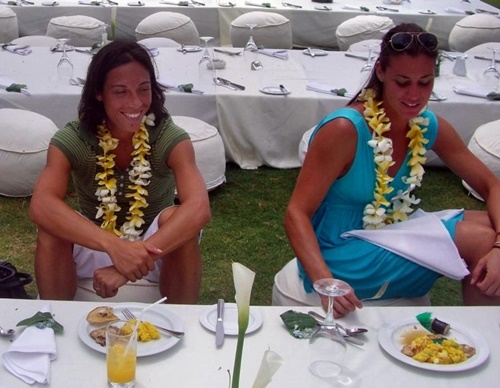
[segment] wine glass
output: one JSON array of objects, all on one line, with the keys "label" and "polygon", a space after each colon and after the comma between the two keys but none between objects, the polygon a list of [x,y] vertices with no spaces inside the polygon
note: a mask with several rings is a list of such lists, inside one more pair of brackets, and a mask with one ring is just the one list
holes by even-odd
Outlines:
[{"label": "wine glass", "polygon": [[204,36],[199,38],[203,43],[204,47],[204,51],[200,60],[198,64],[198,70],[199,80],[201,85],[205,90],[214,88],[213,84],[215,76],[215,68],[213,58],[211,54],[209,49],[208,42],[214,37]]},{"label": "wine glass", "polygon": [[73,76],[73,65],[67,54],[67,42],[70,40],[66,38],[59,38],[58,41],[59,47],[62,47],[62,55],[57,65],[57,73],[59,81],[68,82]]},{"label": "wine glass", "polygon": [[379,45],[377,44],[365,44],[367,45],[363,45],[368,48],[368,55],[367,59],[365,63],[361,69],[361,72],[370,71],[372,70],[374,63],[374,56],[372,53],[373,49],[377,47]]},{"label": "wine glass", "polygon": [[200,66],[203,63],[207,62],[207,67],[211,62],[213,66],[213,59],[209,51],[208,42],[214,39],[213,37],[204,36],[200,37],[200,39],[204,44],[204,52],[199,62]]},{"label": "wine glass", "polygon": [[258,25],[256,24],[246,24],[246,25],[250,30],[250,34],[249,39],[244,48],[244,56],[246,60],[251,62],[252,63],[256,62],[258,59],[258,47],[255,42],[253,36],[253,29]]},{"label": "wine glass", "polygon": [[344,367],[339,363],[343,358],[347,350],[347,344],[334,319],[333,312],[333,307],[334,297],[345,295],[352,288],[345,282],[337,279],[329,278],[325,278],[316,281],[313,285],[314,288],[319,294],[328,296],[328,307],[326,316],[324,320],[316,329],[310,339],[311,348],[309,370],[313,375],[334,384],[343,385],[350,385],[354,383],[357,378],[353,372]]},{"label": "wine glass", "polygon": [[484,71],[483,75],[485,75],[489,73],[493,73],[494,74],[496,78],[499,78],[500,77],[500,73],[497,68],[496,65],[496,57],[495,59],[496,53],[499,49],[500,51],[500,48],[488,47],[487,48],[487,49],[492,50],[492,59],[490,64],[488,68]]}]

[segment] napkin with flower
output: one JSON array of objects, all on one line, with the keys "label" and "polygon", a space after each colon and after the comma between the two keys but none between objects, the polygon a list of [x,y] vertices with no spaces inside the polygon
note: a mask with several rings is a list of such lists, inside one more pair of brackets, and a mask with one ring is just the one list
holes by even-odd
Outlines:
[{"label": "napkin with flower", "polygon": [[158,77],[157,81],[159,84],[168,90],[172,90],[185,93],[199,94],[203,94],[204,92],[200,90],[196,89],[194,89],[194,85],[192,83],[182,84],[176,85],[166,80],[159,78]]},{"label": "napkin with flower", "polygon": [[307,86],[306,84],[306,89],[309,90],[327,94],[340,96],[349,98],[353,98],[354,94],[350,93],[344,88],[334,88],[331,86],[323,83],[315,82],[308,82]]},{"label": "napkin with flower", "polygon": [[56,358],[57,352],[55,340],[55,332],[62,332],[64,327],[55,321],[51,313],[51,305],[46,305],[32,317],[19,322],[16,326],[27,326],[18,338],[13,342],[9,348],[3,355],[3,363],[6,369],[20,379],[29,384],[37,383],[46,384],[50,383],[50,362]]},{"label": "napkin with flower", "polygon": [[12,80],[6,77],[4,77],[0,76],[0,88],[2,88],[9,92],[18,92],[27,95],[31,95],[31,94],[28,90],[26,84],[22,84],[16,83]]},{"label": "napkin with flower", "polygon": [[467,95],[475,97],[484,98],[492,100],[500,100],[500,93],[494,92],[484,89],[476,87],[458,86],[454,86],[453,88],[454,92],[458,94]]},{"label": "napkin with flower", "polygon": [[474,12],[465,10],[457,7],[448,7],[443,10],[447,13],[456,14],[469,15],[474,14]]},{"label": "napkin with flower", "polygon": [[13,53],[21,55],[27,55],[31,53],[32,51],[31,46],[27,45],[19,45],[8,43],[4,44],[2,44],[2,48],[12,53]]},{"label": "napkin with flower", "polygon": [[287,60],[288,58],[288,51],[286,50],[272,49],[263,49],[265,48],[257,50],[260,51],[258,52],[264,55],[273,57],[278,58],[283,60]]}]

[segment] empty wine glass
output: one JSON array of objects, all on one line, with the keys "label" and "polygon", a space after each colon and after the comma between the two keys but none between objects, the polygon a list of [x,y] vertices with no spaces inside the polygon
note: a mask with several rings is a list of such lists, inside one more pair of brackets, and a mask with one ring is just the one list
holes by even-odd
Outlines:
[{"label": "empty wine glass", "polygon": [[253,62],[257,60],[258,58],[258,48],[254,40],[253,35],[253,29],[258,25],[256,24],[246,24],[246,25],[250,30],[250,35],[248,41],[245,46],[244,49],[244,56],[247,61]]},{"label": "empty wine glass", "polygon": [[205,91],[212,90],[214,87],[213,83],[213,79],[215,76],[215,68],[214,64],[213,57],[210,53],[208,42],[214,38],[212,37],[204,36],[199,38],[203,42],[204,50],[202,56],[198,64],[198,68],[199,82],[201,86]]},{"label": "empty wine glass", "polygon": [[368,45],[363,45],[368,48],[368,55],[367,59],[365,63],[361,69],[361,72],[370,71],[372,70],[374,63],[374,56],[372,53],[374,49],[379,45],[377,44],[366,44]]},{"label": "empty wine glass", "polygon": [[213,37],[204,36],[199,38],[201,39],[199,40],[203,41],[204,45],[204,52],[199,62],[199,64],[205,63],[206,61],[207,65],[208,66],[211,62],[213,66],[213,59],[209,51],[208,42],[214,39]]},{"label": "empty wine glass", "polygon": [[315,376],[337,385],[352,385],[357,379],[356,374],[341,365],[340,362],[344,357],[347,350],[347,344],[334,319],[333,312],[333,307],[334,297],[345,295],[351,288],[347,283],[337,279],[329,278],[324,278],[316,281],[313,285],[314,288],[319,294],[328,296],[328,307],[326,316],[324,320],[316,329],[310,339],[310,358],[309,371]]},{"label": "empty wine glass", "polygon": [[65,82],[67,83],[73,76],[73,65],[67,54],[67,42],[70,40],[66,38],[59,38],[58,41],[59,46],[62,47],[62,55],[57,65],[57,73],[59,81]]},{"label": "empty wine glass", "polygon": [[491,62],[488,68],[484,71],[483,75],[485,75],[489,73],[493,73],[497,79],[498,78],[500,77],[500,73],[497,68],[496,65],[496,52],[500,50],[500,48],[488,47],[487,48],[487,49],[492,50],[492,57]]}]

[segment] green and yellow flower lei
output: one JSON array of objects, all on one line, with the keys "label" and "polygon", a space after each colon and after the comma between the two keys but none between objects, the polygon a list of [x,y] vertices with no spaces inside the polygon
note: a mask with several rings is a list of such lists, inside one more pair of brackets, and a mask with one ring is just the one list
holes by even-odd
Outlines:
[{"label": "green and yellow flower lei", "polygon": [[133,136],[132,141],[134,149],[131,154],[133,158],[130,164],[129,177],[131,184],[127,187],[133,192],[125,195],[131,199],[126,222],[118,230],[116,225],[117,217],[115,213],[120,211],[115,194],[117,189],[116,178],[114,178],[115,154],[111,152],[118,147],[118,139],[113,138],[105,123],[98,126],[98,133],[99,145],[103,151],[103,155],[97,155],[97,165],[102,168],[102,172],[98,172],[95,177],[98,182],[98,187],[95,193],[100,204],[97,208],[96,219],[103,218],[101,228],[112,232],[121,238],[133,241],[139,239],[142,232],[141,228],[144,223],[142,210],[148,206],[147,198],[148,192],[145,188],[150,182],[151,172],[150,162],[146,159],[150,152],[149,134],[144,124],[154,126],[154,115],[150,113],[149,117],[144,117],[139,129]]},{"label": "green and yellow flower lei", "polygon": [[[358,99],[365,102],[363,115],[369,126],[373,131],[372,139],[368,141],[368,145],[373,148],[374,156],[374,161],[376,165],[376,180],[374,192],[374,200],[365,206],[362,226],[366,229],[377,229],[389,224],[406,220],[408,216],[413,210],[410,206],[418,204],[421,200],[410,194],[410,190],[403,193],[400,189],[390,202],[385,196],[394,191],[390,184],[394,178],[389,176],[388,170],[395,163],[392,158],[393,149],[392,140],[383,136],[384,133],[390,130],[391,123],[384,110],[381,106],[383,102],[375,100],[375,92],[371,89],[364,89]],[[410,157],[407,165],[411,167],[409,177],[402,177],[403,182],[413,188],[420,187],[425,172],[422,165],[426,160],[425,156],[426,150],[425,145],[428,141],[424,136],[430,121],[418,116],[409,120],[409,130],[406,137],[410,139],[408,150]]]}]

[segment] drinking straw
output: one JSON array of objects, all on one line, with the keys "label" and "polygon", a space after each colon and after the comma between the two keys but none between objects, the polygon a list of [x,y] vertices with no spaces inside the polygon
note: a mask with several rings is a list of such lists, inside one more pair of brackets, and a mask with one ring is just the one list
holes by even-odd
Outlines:
[{"label": "drinking straw", "polygon": [[[132,337],[135,335],[138,329],[139,324],[140,324],[143,313],[159,303],[161,303],[167,299],[167,297],[164,297],[159,300],[150,305],[149,305],[142,309],[138,316],[137,320],[132,333]],[[132,341],[129,341],[126,348],[124,353],[124,357],[127,355],[131,345]]]}]

